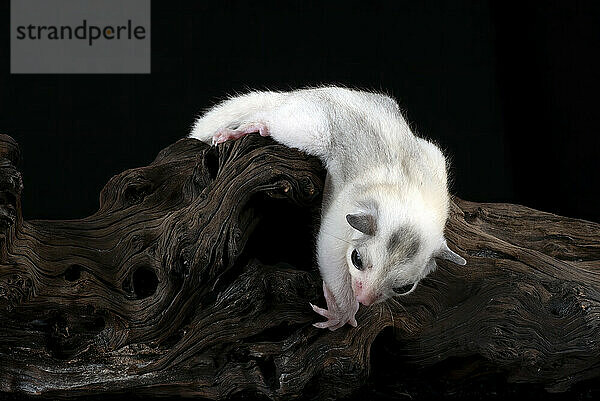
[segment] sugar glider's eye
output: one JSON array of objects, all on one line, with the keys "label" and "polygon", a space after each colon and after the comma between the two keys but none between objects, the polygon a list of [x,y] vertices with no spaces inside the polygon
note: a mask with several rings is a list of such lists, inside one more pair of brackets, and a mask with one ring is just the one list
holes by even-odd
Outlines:
[{"label": "sugar glider's eye", "polygon": [[393,290],[396,294],[401,295],[405,294],[409,292],[413,289],[414,283],[412,283],[399,287],[393,288]]},{"label": "sugar glider's eye", "polygon": [[354,249],[351,255],[351,259],[353,264],[357,269],[362,271],[364,268],[362,260],[359,252],[355,249]]}]

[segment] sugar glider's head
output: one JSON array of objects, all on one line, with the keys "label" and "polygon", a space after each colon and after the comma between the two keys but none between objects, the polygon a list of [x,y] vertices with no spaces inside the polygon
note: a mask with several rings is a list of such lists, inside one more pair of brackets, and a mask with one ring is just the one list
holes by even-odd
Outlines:
[{"label": "sugar glider's head", "polygon": [[355,212],[349,213],[345,217],[351,231],[351,238],[346,254],[347,263],[352,279],[352,286],[358,301],[365,305],[375,304],[396,295],[406,295],[414,291],[419,281],[436,268],[435,258],[446,259],[461,265],[467,264],[464,259],[449,249],[443,234],[444,224],[448,213],[444,210],[441,215],[426,205],[394,202],[379,202],[373,201],[362,202]]}]

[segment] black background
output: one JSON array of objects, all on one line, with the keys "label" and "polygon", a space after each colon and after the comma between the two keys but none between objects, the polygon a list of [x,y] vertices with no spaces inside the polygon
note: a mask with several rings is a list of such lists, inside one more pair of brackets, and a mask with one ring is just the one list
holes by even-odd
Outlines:
[{"label": "black background", "polygon": [[99,192],[110,177],[126,169],[150,163],[159,150],[187,134],[196,114],[226,95],[249,88],[289,89],[307,85],[334,83],[386,91],[396,97],[416,133],[437,140],[452,159],[453,192],[467,200],[518,203],[563,215],[600,221],[598,202],[598,125],[600,17],[598,3],[569,1],[536,3],[471,1],[433,2],[368,2],[331,4],[283,2],[255,5],[232,2],[152,2],[152,73],[148,75],[9,75],[9,1],[1,1],[0,9],[6,29],[0,30],[0,132],[12,135],[21,145],[25,186],[23,201],[25,218],[79,218],[97,210]]}]

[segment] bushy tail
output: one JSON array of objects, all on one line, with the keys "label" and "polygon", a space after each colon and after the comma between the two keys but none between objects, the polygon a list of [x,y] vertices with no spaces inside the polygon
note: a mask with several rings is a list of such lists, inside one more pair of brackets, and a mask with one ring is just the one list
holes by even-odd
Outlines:
[{"label": "bushy tail", "polygon": [[256,121],[259,114],[264,113],[274,108],[281,103],[285,94],[274,92],[250,92],[248,94],[225,100],[212,108],[196,120],[189,136],[211,144],[213,135],[220,130],[227,128],[234,129],[242,124]]}]

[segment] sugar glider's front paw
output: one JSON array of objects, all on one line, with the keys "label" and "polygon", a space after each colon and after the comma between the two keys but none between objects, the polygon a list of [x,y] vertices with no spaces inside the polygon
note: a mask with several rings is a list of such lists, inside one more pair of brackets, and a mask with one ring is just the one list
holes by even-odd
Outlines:
[{"label": "sugar glider's front paw", "polygon": [[327,305],[327,309],[324,309],[312,304],[310,304],[313,310],[320,315],[328,319],[328,320],[324,322],[314,323],[313,326],[320,328],[328,328],[333,331],[343,326],[347,323],[354,327],[358,326],[355,316],[360,304],[354,299],[349,305],[338,305],[333,295],[324,282],[323,283],[323,290]]},{"label": "sugar glider's front paw", "polygon": [[258,132],[262,136],[269,136],[269,132],[268,128],[264,123],[256,122],[246,123],[241,125],[235,129],[224,128],[216,132],[213,136],[212,141],[213,145],[221,143],[231,139],[237,139],[245,135]]}]

